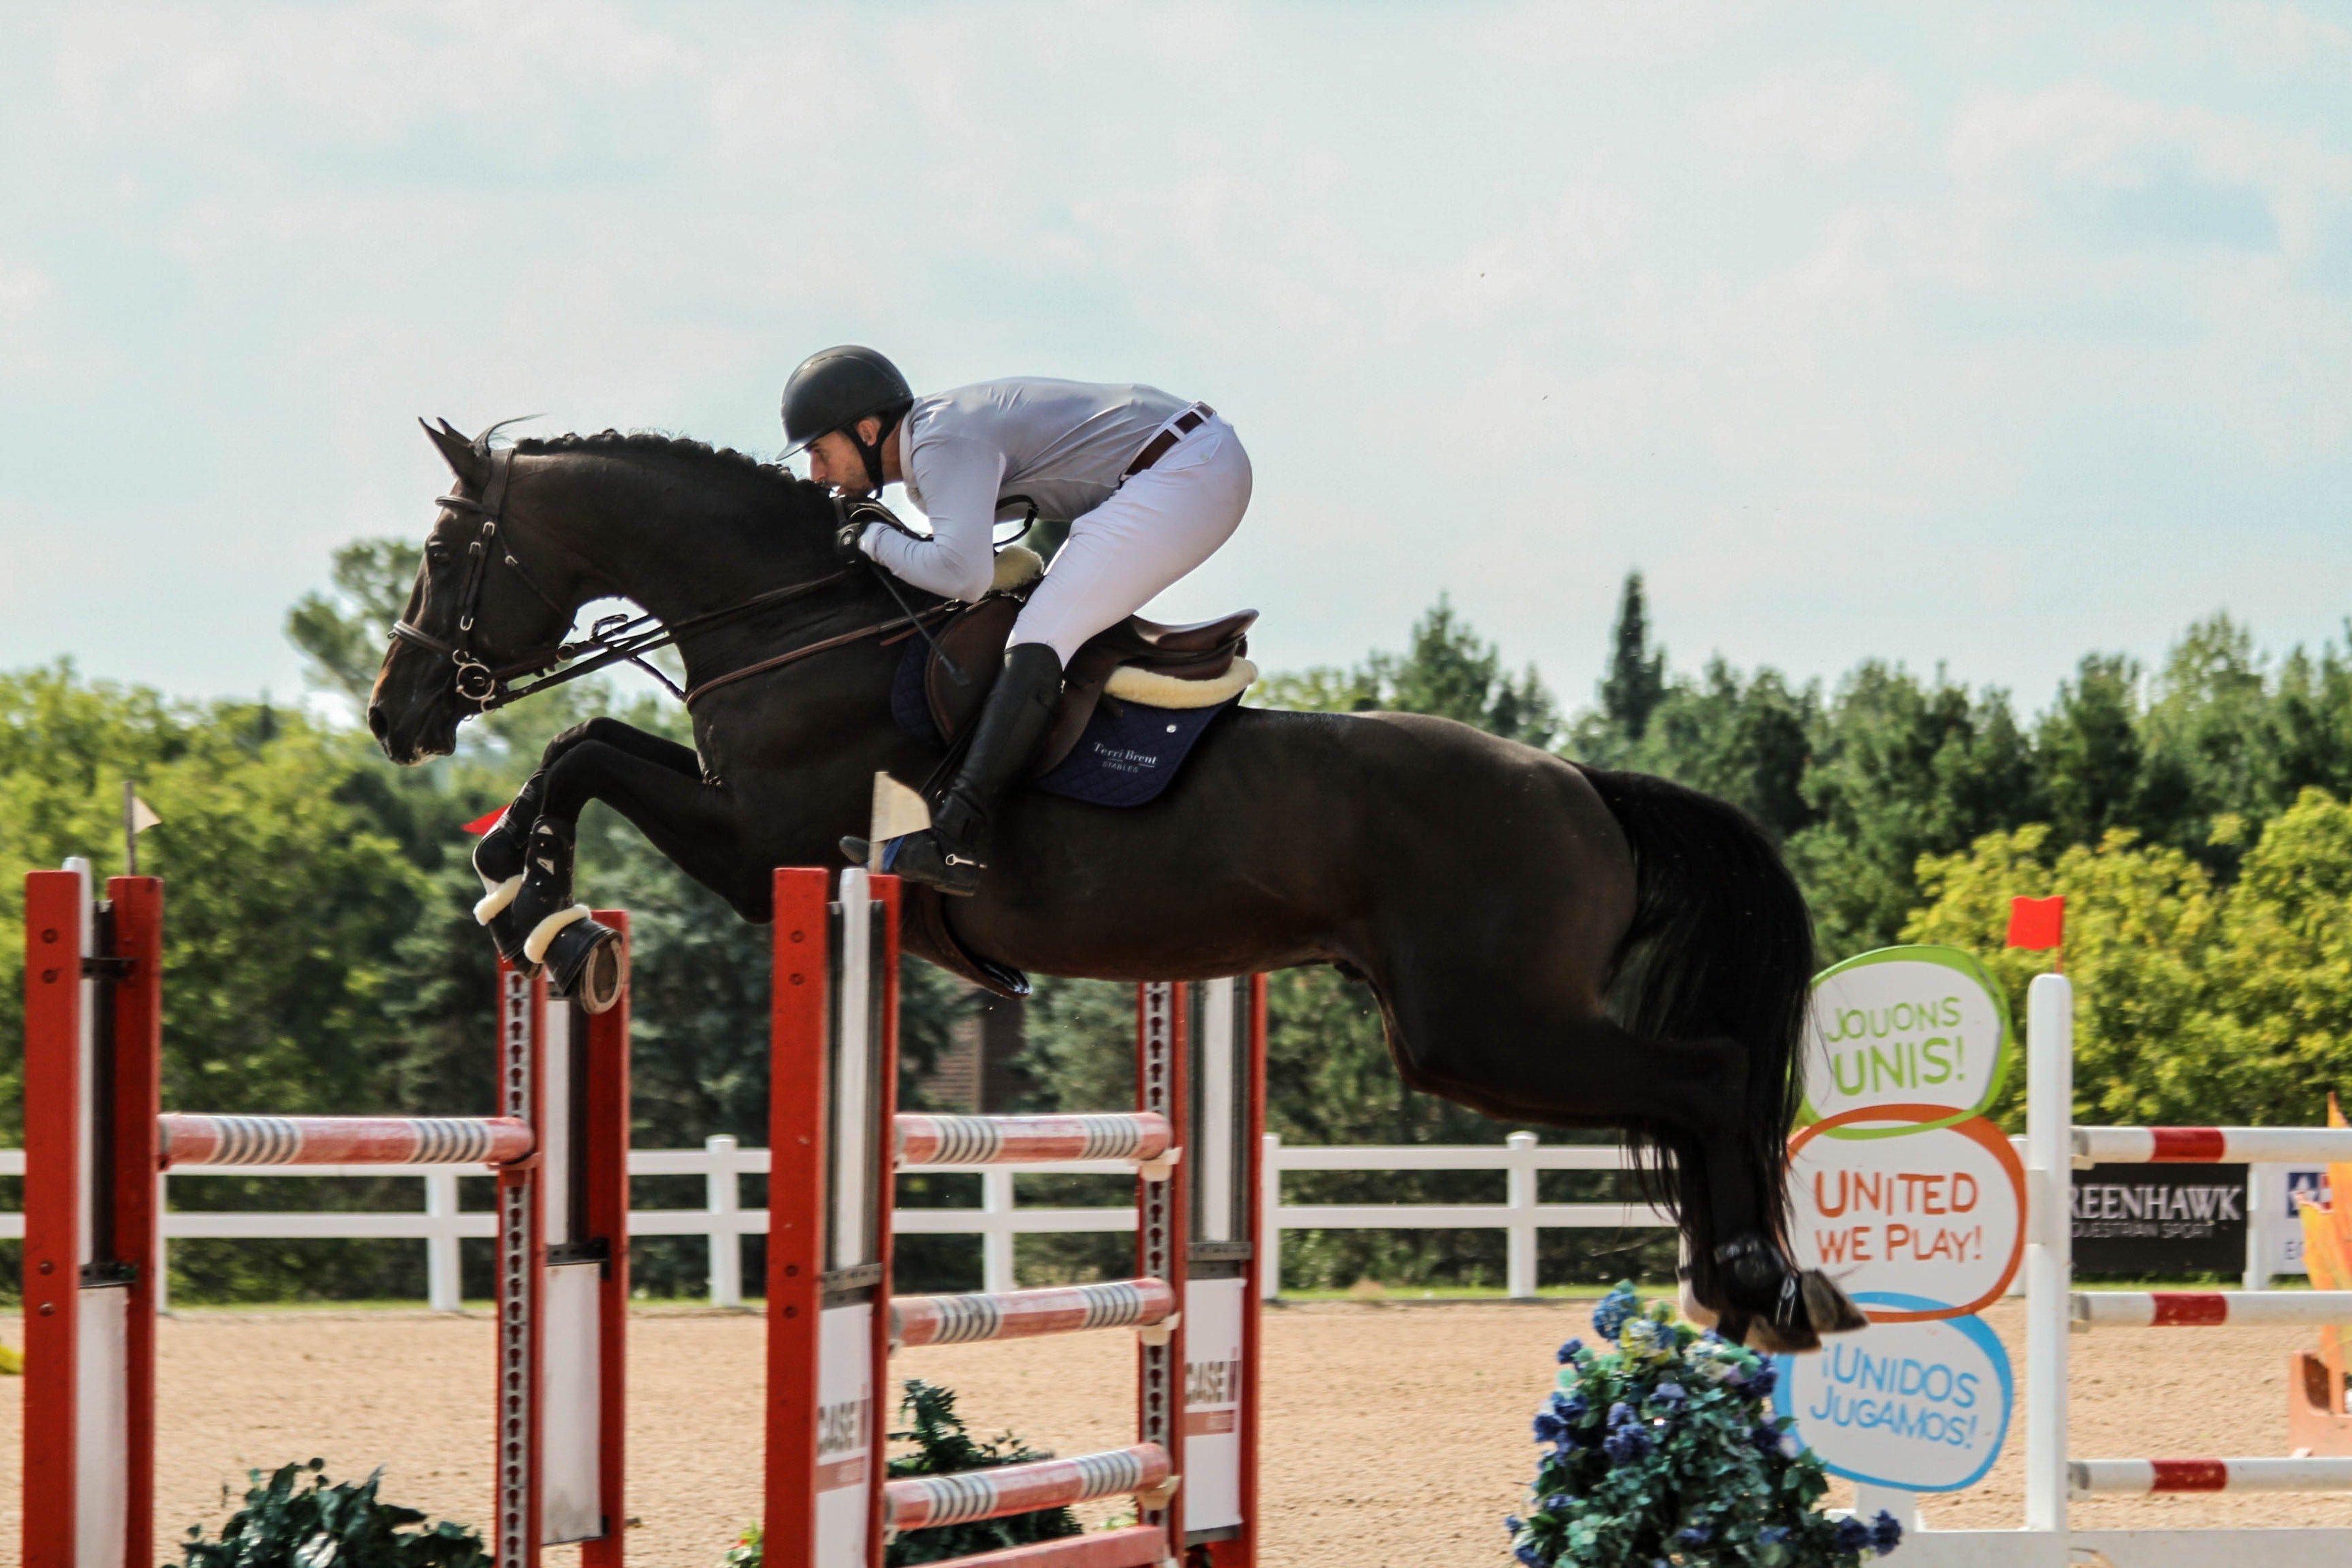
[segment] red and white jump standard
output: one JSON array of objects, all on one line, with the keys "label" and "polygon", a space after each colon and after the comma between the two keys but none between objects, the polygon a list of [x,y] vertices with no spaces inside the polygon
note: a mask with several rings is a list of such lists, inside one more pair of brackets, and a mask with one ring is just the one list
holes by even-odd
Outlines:
[{"label": "red and white jump standard", "polygon": [[[158,878],[113,878],[105,904],[93,903],[87,864],[26,878],[25,1551],[26,1568],[142,1568],[152,1562],[158,1173],[169,1164],[489,1164],[497,1178],[498,1384],[495,1549],[501,1568],[531,1568],[543,1543],[583,1542],[583,1568],[619,1568],[626,1289],[628,1001],[597,1016],[548,1001],[543,982],[501,970],[498,1116],[471,1118],[232,1116],[159,1112],[163,891]],[[597,917],[626,933],[626,916],[600,910]]]},{"label": "red and white jump standard", "polygon": [[[1263,980],[1139,987],[1137,1110],[1100,1115],[982,1117],[896,1114],[898,881],[845,871],[832,902],[824,870],[776,872],[770,1267],[769,1432],[765,1540],[772,1563],[879,1568],[886,1535],[1108,1497],[1136,1497],[1137,1525],[962,1558],[961,1568],[1249,1568],[1255,1563],[1259,1159],[1264,1111]],[[1139,1440],[1124,1449],[946,1476],[887,1481],[883,1456],[892,1348],[1129,1326],[1139,1332]],[[891,1217],[898,1164],[1003,1164],[1105,1159],[1134,1161],[1139,1179],[1138,1270],[1134,1279],[1000,1293],[898,1298],[891,1294]]]}]

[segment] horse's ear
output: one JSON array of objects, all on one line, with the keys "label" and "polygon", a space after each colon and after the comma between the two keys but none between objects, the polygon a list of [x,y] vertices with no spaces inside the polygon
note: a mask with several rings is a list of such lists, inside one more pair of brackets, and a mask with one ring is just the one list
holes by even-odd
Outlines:
[{"label": "horse's ear", "polygon": [[486,455],[473,441],[457,431],[444,418],[437,427],[420,419],[420,426],[460,482],[479,490],[488,479],[488,466]]}]

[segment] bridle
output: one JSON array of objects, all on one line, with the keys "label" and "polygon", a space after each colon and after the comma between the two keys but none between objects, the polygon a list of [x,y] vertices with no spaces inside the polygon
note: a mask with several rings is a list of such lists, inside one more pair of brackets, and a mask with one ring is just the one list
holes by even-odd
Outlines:
[{"label": "bridle", "polygon": [[[637,665],[688,706],[705,691],[904,625],[929,638],[929,623],[954,607],[945,603],[917,611],[900,599],[901,617],[829,637],[682,689],[644,656],[686,637],[845,583],[857,574],[855,565],[816,579],[768,591],[740,603],[664,626],[653,615],[621,612],[598,619],[583,639],[546,643],[501,664],[491,665],[471,645],[481,600],[492,562],[501,564],[568,626],[573,612],[542,589],[499,536],[510,480],[514,448],[476,448],[486,456],[489,469],[479,500],[455,491],[438,498],[439,506],[480,519],[480,531],[469,544],[454,637],[444,640],[403,616],[389,628],[391,637],[452,661],[455,694],[479,715],[623,661]],[[869,510],[895,523],[879,503],[835,498],[839,521],[852,520]],[[526,676],[541,677],[519,687],[509,683]]]}]

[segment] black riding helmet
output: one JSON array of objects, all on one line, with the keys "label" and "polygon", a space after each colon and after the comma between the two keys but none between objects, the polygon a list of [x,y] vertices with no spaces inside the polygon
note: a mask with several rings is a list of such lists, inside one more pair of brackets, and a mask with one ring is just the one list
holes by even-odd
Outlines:
[{"label": "black riding helmet", "polygon": [[[842,345],[816,353],[803,361],[789,378],[782,398],[782,420],[789,445],[782,457],[789,458],[825,434],[837,430],[846,433],[860,452],[874,490],[881,487],[880,439],[887,439],[912,403],[914,395],[906,378],[887,358],[868,347]],[[856,428],[860,419],[877,416],[883,420],[877,441],[862,441]]]}]

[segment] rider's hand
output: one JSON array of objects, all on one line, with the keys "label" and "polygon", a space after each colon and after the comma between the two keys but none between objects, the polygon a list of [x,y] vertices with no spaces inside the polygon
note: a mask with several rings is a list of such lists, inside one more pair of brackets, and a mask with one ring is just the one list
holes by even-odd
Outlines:
[{"label": "rider's hand", "polygon": [[835,531],[834,543],[835,554],[845,563],[854,563],[867,559],[859,545],[859,542],[869,523],[861,520],[844,523]]}]

